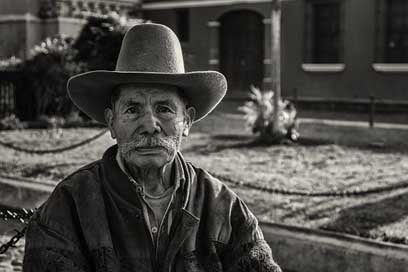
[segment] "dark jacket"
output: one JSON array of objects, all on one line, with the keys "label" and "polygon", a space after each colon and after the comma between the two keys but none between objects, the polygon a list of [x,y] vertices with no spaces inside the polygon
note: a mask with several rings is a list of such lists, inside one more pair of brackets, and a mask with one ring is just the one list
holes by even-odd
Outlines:
[{"label": "dark jacket", "polygon": [[[186,162],[178,155],[182,163],[185,179],[177,193],[178,204],[175,218],[171,226],[168,244],[157,251],[153,250],[152,242],[142,214],[141,203],[131,186],[127,176],[121,171],[115,159],[116,147],[106,150],[103,158],[77,171],[58,184],[48,200],[40,208],[31,220],[26,236],[26,246],[23,268],[25,272],[52,271],[174,271],[281,271],[273,260],[271,251],[264,239],[256,219],[239,197],[226,186],[203,170],[197,168]],[[120,191],[115,189],[119,183],[122,187]]]}]

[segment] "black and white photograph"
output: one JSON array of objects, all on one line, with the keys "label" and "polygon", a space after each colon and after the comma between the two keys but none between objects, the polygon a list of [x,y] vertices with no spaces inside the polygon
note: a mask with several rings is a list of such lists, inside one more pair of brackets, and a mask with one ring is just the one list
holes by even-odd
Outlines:
[{"label": "black and white photograph", "polygon": [[0,272],[400,272],[408,272],[408,0],[0,0]]}]

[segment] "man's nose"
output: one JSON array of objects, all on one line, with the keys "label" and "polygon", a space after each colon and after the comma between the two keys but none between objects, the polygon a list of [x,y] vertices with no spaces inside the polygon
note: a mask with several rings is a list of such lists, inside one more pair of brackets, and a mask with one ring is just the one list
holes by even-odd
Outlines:
[{"label": "man's nose", "polygon": [[161,130],[160,123],[156,116],[154,114],[152,110],[147,110],[144,115],[143,119],[142,120],[141,130],[140,133],[143,134],[152,134],[159,133]]}]

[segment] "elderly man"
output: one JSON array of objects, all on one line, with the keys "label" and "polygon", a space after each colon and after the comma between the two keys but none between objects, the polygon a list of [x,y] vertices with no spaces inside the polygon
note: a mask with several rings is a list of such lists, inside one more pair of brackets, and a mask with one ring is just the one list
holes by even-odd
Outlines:
[{"label": "elderly man", "polygon": [[68,92],[74,103],[92,118],[106,124],[117,144],[106,151],[102,159],[83,167],[62,181],[33,217],[27,231],[24,271],[206,271],[281,271],[273,260],[271,251],[264,239],[256,219],[239,197],[225,185],[206,172],[185,161],[179,151],[182,137],[187,136],[193,123],[205,117],[223,98],[227,87],[225,78],[219,72],[209,71],[185,73],[181,49],[178,39],[169,28],[156,24],[143,24],[131,28],[124,38],[115,71],[94,71],[78,75],[68,81]]}]

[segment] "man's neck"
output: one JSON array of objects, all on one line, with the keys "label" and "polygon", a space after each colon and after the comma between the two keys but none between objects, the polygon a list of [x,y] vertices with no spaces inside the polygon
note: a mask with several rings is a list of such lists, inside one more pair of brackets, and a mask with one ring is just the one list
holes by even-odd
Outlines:
[{"label": "man's neck", "polygon": [[171,172],[173,163],[170,163],[160,168],[140,168],[131,164],[127,163],[123,161],[126,170],[130,176],[143,186],[146,193],[153,196],[160,195],[173,185],[171,181]]}]

